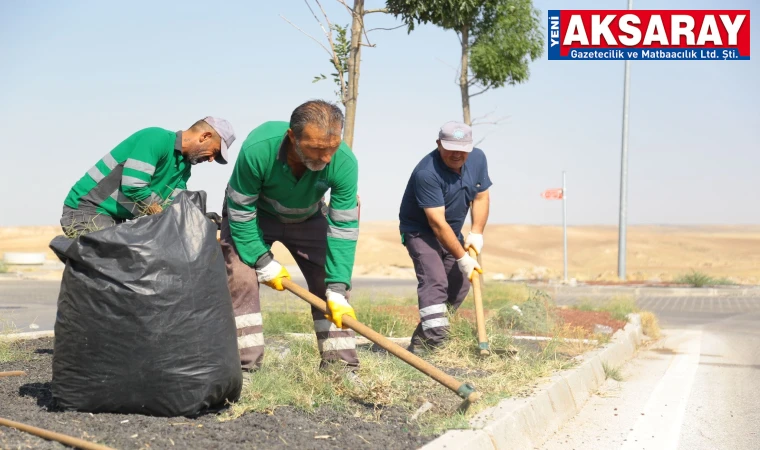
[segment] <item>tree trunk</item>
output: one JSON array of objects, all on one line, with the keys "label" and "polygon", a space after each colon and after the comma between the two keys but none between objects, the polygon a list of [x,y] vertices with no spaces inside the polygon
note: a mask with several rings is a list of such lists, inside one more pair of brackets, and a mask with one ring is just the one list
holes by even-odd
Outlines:
[{"label": "tree trunk", "polygon": [[347,64],[348,71],[347,90],[344,103],[346,111],[345,116],[344,136],[343,139],[349,147],[353,148],[353,142],[359,83],[361,52],[364,10],[364,0],[354,0],[354,12],[352,20],[350,52]]},{"label": "tree trunk", "polygon": [[471,120],[469,97],[468,69],[469,37],[469,29],[468,25],[464,25],[461,30],[461,43],[462,49],[461,60],[460,83],[460,87],[462,100],[463,116],[464,122],[468,125],[472,125]]}]

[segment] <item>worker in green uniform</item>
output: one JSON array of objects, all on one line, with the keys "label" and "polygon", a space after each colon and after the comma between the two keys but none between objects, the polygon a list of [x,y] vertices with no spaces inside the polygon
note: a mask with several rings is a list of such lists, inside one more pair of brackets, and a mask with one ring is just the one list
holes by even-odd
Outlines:
[{"label": "worker in green uniform", "polygon": [[73,186],[64,202],[61,224],[64,233],[70,238],[118,224],[141,215],[157,214],[182,190],[186,189],[192,166],[205,161],[227,164],[228,149],[235,139],[234,131],[230,123],[223,119],[212,117],[207,117],[198,121],[185,131],[173,131],[157,127],[149,127],[133,133],[103,157]]},{"label": "worker in green uniform", "polygon": [[[236,320],[241,367],[248,374],[260,366],[264,352],[263,324],[260,307],[259,282],[281,291],[283,278],[290,278],[288,271],[274,259],[270,249],[275,240],[281,242],[291,253],[304,276],[310,292],[327,301],[328,315],[312,307],[312,315],[323,368],[329,363],[343,363],[348,372],[354,372],[359,364],[355,348],[355,333],[342,324],[342,315],[356,316],[348,301],[359,229],[357,197],[358,165],[354,154],[341,138],[344,118],[340,109],[332,103],[314,99],[301,105],[293,111],[289,122],[275,121],[265,122],[252,131],[243,143],[227,187],[222,215],[221,241]],[[323,213],[323,195],[330,190],[329,208]]]}]

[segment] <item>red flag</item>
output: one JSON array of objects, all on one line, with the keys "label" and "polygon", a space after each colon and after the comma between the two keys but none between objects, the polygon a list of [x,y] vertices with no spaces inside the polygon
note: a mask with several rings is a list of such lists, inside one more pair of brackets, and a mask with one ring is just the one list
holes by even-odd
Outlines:
[{"label": "red flag", "polygon": [[562,188],[557,188],[553,189],[549,189],[541,193],[541,197],[545,199],[554,200],[564,199],[563,198],[564,193]]}]

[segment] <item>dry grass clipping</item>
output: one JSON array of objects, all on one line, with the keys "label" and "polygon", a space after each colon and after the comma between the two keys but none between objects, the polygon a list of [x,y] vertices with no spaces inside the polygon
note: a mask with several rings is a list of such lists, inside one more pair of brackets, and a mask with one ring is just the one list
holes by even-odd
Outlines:
[{"label": "dry grass clipping", "polygon": [[654,339],[659,339],[661,336],[661,332],[658,320],[655,314],[649,311],[641,311],[639,314],[641,321],[643,333],[648,336]]}]

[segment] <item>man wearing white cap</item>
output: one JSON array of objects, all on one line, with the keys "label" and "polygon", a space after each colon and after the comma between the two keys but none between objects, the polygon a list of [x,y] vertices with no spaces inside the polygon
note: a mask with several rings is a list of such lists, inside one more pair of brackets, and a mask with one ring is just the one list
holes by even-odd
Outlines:
[{"label": "man wearing white cap", "polygon": [[[440,128],[436,149],[427,154],[413,170],[401,202],[399,218],[402,242],[406,247],[413,262],[418,280],[418,297],[420,322],[413,334],[409,350],[413,352],[421,348],[435,348],[442,344],[448,335],[449,327],[447,308],[456,311],[467,295],[472,277],[482,272],[479,263],[466,252],[472,247],[479,255],[483,246],[483,233],[489,213],[489,188],[492,184],[488,174],[486,155],[480,148],[474,148],[471,127],[460,122],[448,122]],[[460,232],[469,212],[472,203],[473,227],[465,240]]]},{"label": "man wearing white cap", "polygon": [[69,237],[74,237],[121,223],[140,215],[159,213],[182,190],[187,188],[186,184],[191,175],[191,167],[195,164],[208,161],[227,165],[229,147],[235,140],[234,130],[228,120],[212,117],[207,117],[196,122],[187,130],[177,132],[157,127],[146,128],[133,133],[103,157],[73,186],[64,202],[61,224],[64,233]]}]

